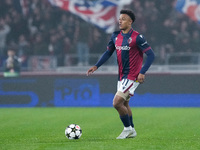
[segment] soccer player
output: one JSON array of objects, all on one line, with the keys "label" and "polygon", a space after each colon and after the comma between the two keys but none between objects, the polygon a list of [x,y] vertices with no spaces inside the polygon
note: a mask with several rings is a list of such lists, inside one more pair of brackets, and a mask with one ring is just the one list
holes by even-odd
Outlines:
[{"label": "soccer player", "polygon": [[[151,65],[154,59],[154,52],[145,39],[144,36],[133,30],[132,25],[135,20],[135,14],[130,10],[120,10],[119,25],[120,31],[114,32],[112,35],[107,47],[107,49],[97,63],[87,71],[87,76],[90,75],[99,68],[102,64],[108,60],[115,50],[117,54],[118,70],[119,74],[118,75],[118,82],[117,91],[115,95],[113,100],[113,104],[114,108],[118,111],[121,120],[124,126],[122,133],[116,139],[134,138],[137,134],[135,130],[132,117],[132,112],[129,103],[130,97],[134,95],[134,92],[140,83],[143,83],[145,79],[145,74]],[[144,52],[147,56],[145,63],[142,68],[143,58],[143,54]]]}]

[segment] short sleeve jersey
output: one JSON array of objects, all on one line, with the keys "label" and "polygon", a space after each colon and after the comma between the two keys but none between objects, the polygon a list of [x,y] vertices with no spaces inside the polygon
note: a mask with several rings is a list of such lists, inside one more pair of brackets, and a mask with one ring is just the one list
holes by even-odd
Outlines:
[{"label": "short sleeve jersey", "polygon": [[126,78],[132,80],[136,80],[138,75],[139,74],[142,67],[143,59],[143,53],[151,49],[151,48],[145,39],[143,35],[140,34],[132,29],[126,34],[123,34],[122,31],[117,31],[113,33],[109,42],[107,46],[107,50],[113,52],[116,50],[118,66],[118,70],[119,74],[118,79],[120,81],[124,78]]}]

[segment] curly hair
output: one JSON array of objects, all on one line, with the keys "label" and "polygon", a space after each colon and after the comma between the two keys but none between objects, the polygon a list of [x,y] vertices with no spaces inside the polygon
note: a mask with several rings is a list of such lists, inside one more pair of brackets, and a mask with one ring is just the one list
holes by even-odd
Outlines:
[{"label": "curly hair", "polygon": [[120,14],[126,14],[131,18],[133,22],[132,23],[134,22],[136,18],[135,19],[135,15],[132,10],[124,9],[123,8],[120,12]]}]

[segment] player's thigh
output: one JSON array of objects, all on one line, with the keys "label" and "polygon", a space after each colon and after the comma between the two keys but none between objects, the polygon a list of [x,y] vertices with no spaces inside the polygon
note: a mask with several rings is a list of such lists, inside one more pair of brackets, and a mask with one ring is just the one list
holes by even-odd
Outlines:
[{"label": "player's thigh", "polygon": [[115,96],[113,100],[113,106],[115,107],[119,107],[124,104],[124,100],[125,102],[124,98],[116,94],[115,95]]}]

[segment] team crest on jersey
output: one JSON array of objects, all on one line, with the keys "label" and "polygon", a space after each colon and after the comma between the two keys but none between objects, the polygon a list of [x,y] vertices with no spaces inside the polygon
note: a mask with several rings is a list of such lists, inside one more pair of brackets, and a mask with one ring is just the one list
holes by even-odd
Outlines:
[{"label": "team crest on jersey", "polygon": [[132,41],[132,38],[130,37],[128,40],[129,45]]}]

